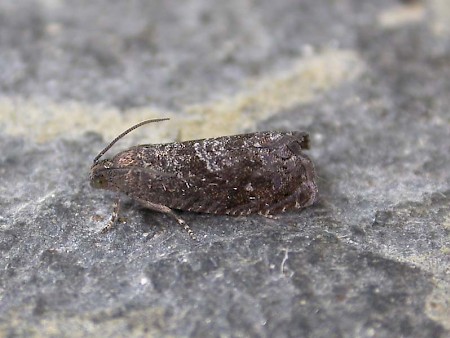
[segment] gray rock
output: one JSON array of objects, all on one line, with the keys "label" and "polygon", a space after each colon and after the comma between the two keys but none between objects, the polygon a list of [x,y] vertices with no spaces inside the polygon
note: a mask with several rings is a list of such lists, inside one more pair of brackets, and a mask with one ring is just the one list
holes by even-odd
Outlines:
[{"label": "gray rock", "polygon": [[[250,2],[234,0],[222,3],[207,1],[62,2],[30,1],[0,2],[0,301],[0,336],[93,336],[374,337],[447,337],[450,333],[449,231],[450,227],[450,39],[450,7],[445,0],[432,0],[425,4],[370,0],[326,2],[289,0]],[[111,153],[136,142],[163,142],[187,137],[272,129],[309,131],[313,140],[310,155],[316,164],[321,201],[304,211],[282,214],[275,219],[253,216],[233,218],[180,212],[200,239],[197,244],[169,217],[142,208],[125,198],[122,208],[123,222],[106,234],[98,233],[108,220],[114,195],[89,187],[89,169],[93,158],[113,137],[136,121],[157,116],[171,116],[176,123],[152,125],[129,137]]]}]

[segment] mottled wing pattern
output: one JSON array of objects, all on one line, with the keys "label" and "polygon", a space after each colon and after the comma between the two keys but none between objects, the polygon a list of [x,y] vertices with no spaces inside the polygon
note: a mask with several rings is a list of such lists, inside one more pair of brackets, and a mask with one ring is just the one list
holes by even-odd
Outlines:
[{"label": "mottled wing pattern", "polygon": [[303,132],[263,132],[210,139],[155,145],[137,146],[115,156],[117,167],[127,168],[127,158],[133,159],[133,167],[129,167],[127,178],[143,188],[138,191],[125,191],[129,196],[178,209],[205,213],[239,215],[254,213],[274,214],[286,210],[305,207],[312,204],[316,198],[317,190],[313,165],[310,159],[300,151],[308,147],[308,136]]}]

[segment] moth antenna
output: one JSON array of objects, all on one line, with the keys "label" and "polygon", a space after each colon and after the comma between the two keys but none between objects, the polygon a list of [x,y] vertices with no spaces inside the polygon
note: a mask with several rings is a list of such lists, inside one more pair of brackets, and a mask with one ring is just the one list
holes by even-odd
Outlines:
[{"label": "moth antenna", "polygon": [[159,119],[155,119],[145,120],[131,127],[123,132],[119,135],[94,158],[93,162],[94,164],[98,163],[99,160],[113,145],[126,135],[132,131],[144,125],[149,123],[158,122],[162,121],[169,120],[169,118],[163,118]]}]

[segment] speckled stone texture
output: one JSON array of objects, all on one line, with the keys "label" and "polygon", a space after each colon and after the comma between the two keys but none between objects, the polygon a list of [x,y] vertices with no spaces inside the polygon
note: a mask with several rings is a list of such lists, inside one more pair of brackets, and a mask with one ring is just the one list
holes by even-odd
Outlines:
[{"label": "speckled stone texture", "polygon": [[[450,336],[450,25],[450,2],[446,0],[413,1],[363,0],[318,1],[310,0],[244,1],[100,1],[25,0],[0,2],[0,336],[105,337],[179,336],[184,337],[446,337]],[[269,219],[261,216],[229,217],[180,212],[200,239],[196,243],[168,216],[143,209],[125,197],[122,209],[123,222],[106,234],[99,233],[111,215],[114,195],[89,187],[89,172],[93,157],[117,134],[142,119],[168,116],[172,122],[146,126],[121,142],[108,156],[132,144],[162,142],[266,130],[303,130],[310,133],[312,148],[308,153],[317,167],[320,200],[313,207]]]}]

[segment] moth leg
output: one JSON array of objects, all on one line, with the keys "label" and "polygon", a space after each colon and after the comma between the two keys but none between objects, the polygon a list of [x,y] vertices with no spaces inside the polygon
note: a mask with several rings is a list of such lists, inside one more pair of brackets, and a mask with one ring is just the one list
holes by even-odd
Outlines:
[{"label": "moth leg", "polygon": [[163,213],[169,215],[177,221],[189,235],[193,240],[194,240],[198,239],[190,227],[186,223],[183,219],[178,216],[173,210],[166,206],[159,204],[152,203],[141,199],[133,198],[135,200],[146,208]]},{"label": "moth leg", "polygon": [[112,228],[114,227],[117,222],[118,218],[119,220],[120,204],[120,195],[117,195],[113,205],[113,210],[110,221],[108,223],[101,231],[102,235],[103,234],[107,232]]}]

